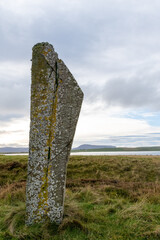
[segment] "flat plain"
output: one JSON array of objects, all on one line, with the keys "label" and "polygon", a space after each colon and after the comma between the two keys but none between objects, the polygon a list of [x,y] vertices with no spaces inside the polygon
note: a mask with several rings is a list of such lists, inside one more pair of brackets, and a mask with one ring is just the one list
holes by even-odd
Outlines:
[{"label": "flat plain", "polygon": [[66,189],[64,219],[60,226],[49,223],[46,219],[45,223],[33,225],[29,227],[25,226],[25,188],[27,172],[27,162],[28,156],[6,156],[0,155],[0,240],[36,239],[59,240],[156,240],[160,239],[160,156],[71,156],[68,163]]}]

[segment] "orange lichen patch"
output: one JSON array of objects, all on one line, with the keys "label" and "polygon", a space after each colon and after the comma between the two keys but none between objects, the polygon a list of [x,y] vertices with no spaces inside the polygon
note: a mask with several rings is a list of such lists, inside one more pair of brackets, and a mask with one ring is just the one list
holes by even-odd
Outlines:
[{"label": "orange lichen patch", "polygon": [[[42,178],[42,183],[43,181],[41,188],[39,195],[38,194],[39,200],[38,207],[38,211],[42,210],[44,212],[44,216],[47,217],[48,207],[48,177],[50,176],[51,170],[51,166],[47,167],[49,168],[44,168],[44,174]],[[42,217],[40,213],[39,212],[36,214]]]},{"label": "orange lichen patch", "polygon": [[48,51],[43,50],[45,51],[42,51],[42,54],[46,56],[51,50],[51,49],[46,50]]},{"label": "orange lichen patch", "polygon": [[39,132],[38,129],[33,129],[34,134],[35,133],[38,133]]},{"label": "orange lichen patch", "polygon": [[[32,100],[34,103],[34,108],[32,107],[31,109],[32,115],[35,119],[40,120],[42,120],[42,115],[41,113],[47,109],[47,100],[48,94],[47,90],[44,91],[43,89],[43,94],[34,92],[32,94]],[[41,108],[38,106],[42,106]]]}]

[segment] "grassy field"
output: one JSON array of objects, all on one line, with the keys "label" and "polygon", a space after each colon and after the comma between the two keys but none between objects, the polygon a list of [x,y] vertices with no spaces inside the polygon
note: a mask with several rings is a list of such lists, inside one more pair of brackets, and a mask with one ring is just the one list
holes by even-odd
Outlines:
[{"label": "grassy field", "polygon": [[160,157],[156,156],[72,156],[68,164],[67,183],[65,203],[64,219],[61,225],[57,226],[48,222],[44,224],[39,224],[29,227],[25,226],[25,190],[27,162],[27,156],[0,156],[0,240],[8,240],[25,239],[30,240],[34,239],[57,240],[148,240],[160,240]]}]

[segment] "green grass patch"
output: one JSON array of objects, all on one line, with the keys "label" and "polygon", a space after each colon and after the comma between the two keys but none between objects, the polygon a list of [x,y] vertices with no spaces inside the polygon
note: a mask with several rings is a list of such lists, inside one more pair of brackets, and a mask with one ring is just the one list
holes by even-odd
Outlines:
[{"label": "green grass patch", "polygon": [[0,240],[28,240],[32,239],[63,240],[140,240],[155,240],[160,239],[160,157],[156,156],[72,156],[69,161],[68,166],[64,216],[62,223],[58,226],[52,223],[46,222],[42,224],[36,224],[29,227],[25,225],[25,188],[27,172],[27,156],[4,156],[0,155]]}]

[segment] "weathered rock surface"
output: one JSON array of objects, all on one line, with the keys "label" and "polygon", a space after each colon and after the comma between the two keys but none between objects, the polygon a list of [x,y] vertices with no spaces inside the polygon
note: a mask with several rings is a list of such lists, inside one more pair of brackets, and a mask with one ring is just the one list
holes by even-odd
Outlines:
[{"label": "weathered rock surface", "polygon": [[83,94],[74,78],[62,60],[58,59],[58,54],[54,51],[53,46],[48,43],[40,43],[33,46],[32,65],[31,105],[31,112],[30,135],[29,152],[28,173],[26,193],[26,212],[27,210],[26,221],[27,224],[32,224],[36,222],[42,222],[46,219],[49,218],[51,222],[61,223],[63,216],[63,208],[65,188],[66,172],[66,168],[76,127],[77,122],[79,115],[83,98]]}]

